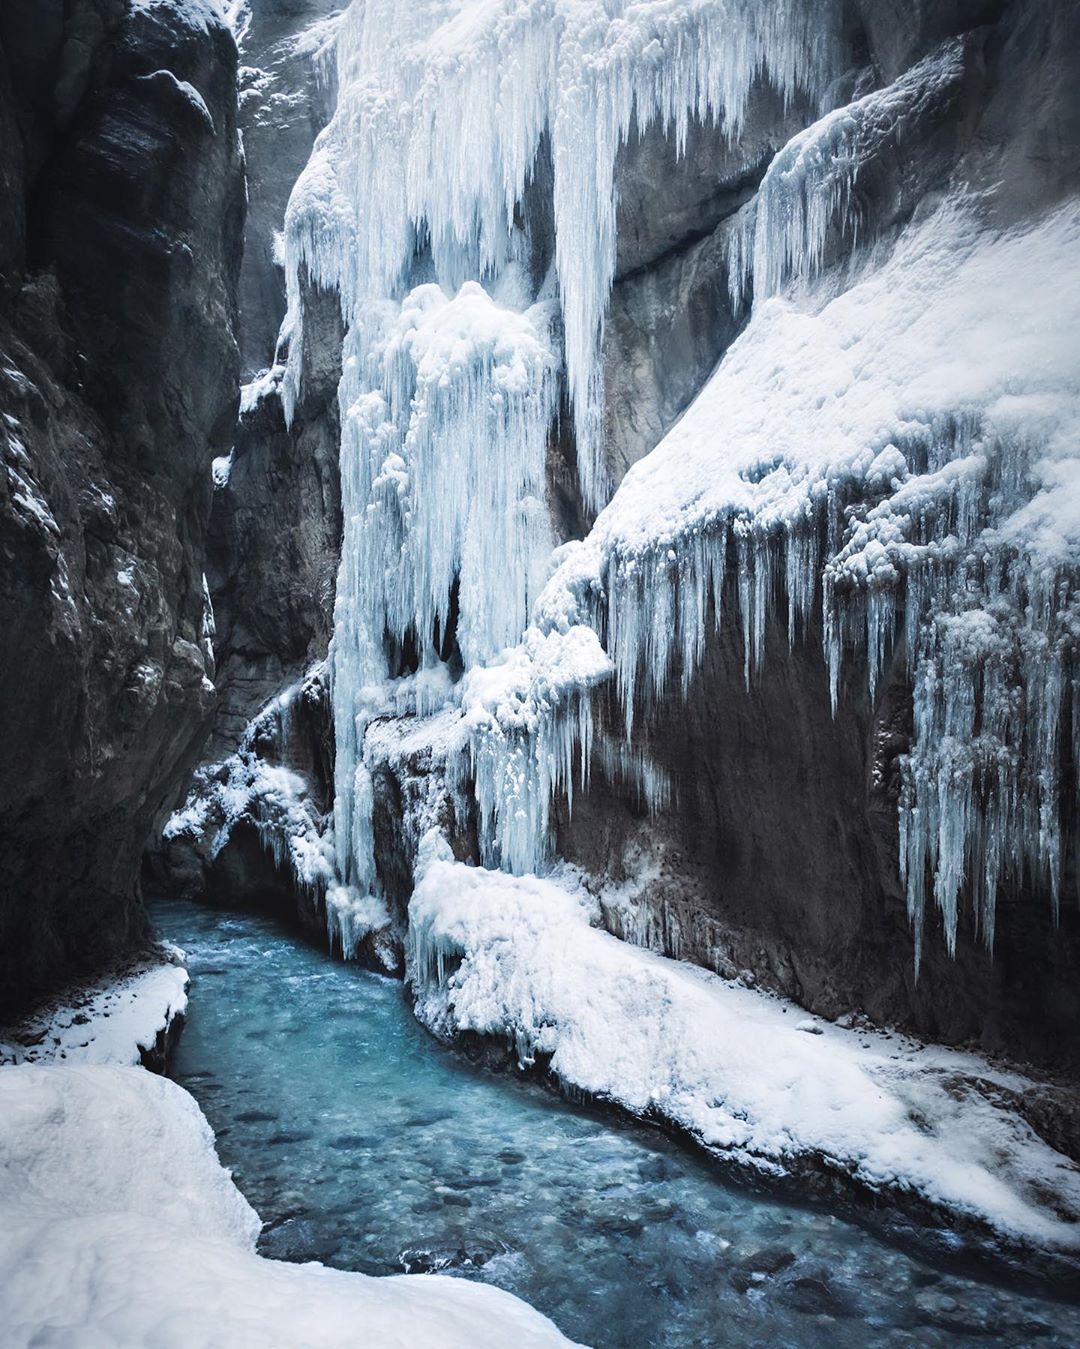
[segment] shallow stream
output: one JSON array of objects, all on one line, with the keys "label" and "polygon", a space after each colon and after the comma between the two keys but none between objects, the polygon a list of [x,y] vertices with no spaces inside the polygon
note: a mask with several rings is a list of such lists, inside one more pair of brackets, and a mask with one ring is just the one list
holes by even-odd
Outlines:
[{"label": "shallow stream", "polygon": [[534,1084],[476,1069],[426,1034],[411,1015],[400,983],[331,960],[268,919],[165,900],[151,909],[161,934],[185,948],[192,979],[190,1013],[171,1074],[196,1097],[217,1133],[219,1154],[266,1223],[259,1247],[264,1255],[383,1274],[434,1267],[508,1288],[553,1318],[567,1335],[597,1349],[684,1349],[904,1345],[1080,1345],[1080,1309],[932,1268],[820,1209],[803,1208],[728,1185],[702,1160],[656,1131],[573,1108]]}]

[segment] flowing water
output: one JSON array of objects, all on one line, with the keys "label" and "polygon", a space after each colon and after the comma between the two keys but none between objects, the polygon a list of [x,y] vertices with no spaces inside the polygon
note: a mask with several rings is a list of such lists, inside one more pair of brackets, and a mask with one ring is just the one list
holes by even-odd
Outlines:
[{"label": "flowing water", "polygon": [[777,1201],[723,1183],[708,1164],[654,1130],[575,1109],[534,1084],[476,1069],[426,1034],[411,1016],[400,983],[331,960],[267,919],[166,901],[151,910],[161,933],[186,949],[192,982],[189,1018],[171,1072],[198,1100],[217,1133],[219,1154],[267,1224],[259,1245],[265,1255],[381,1274],[436,1267],[507,1288],[552,1317],[568,1336],[599,1349],[708,1349],[712,1347],[930,1345],[1080,1345],[1080,1309],[929,1267],[826,1212]]}]

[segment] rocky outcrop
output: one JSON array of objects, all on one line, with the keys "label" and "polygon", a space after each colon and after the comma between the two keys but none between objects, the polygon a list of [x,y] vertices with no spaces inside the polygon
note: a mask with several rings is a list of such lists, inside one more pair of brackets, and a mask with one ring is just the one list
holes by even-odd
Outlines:
[{"label": "rocky outcrop", "polygon": [[337,401],[342,331],[337,297],[314,289],[307,296],[308,311],[318,318],[304,329],[304,381],[291,426],[286,427],[278,383],[273,373],[242,412],[227,472],[219,474],[213,497],[208,542],[207,575],[214,607],[217,681],[222,701],[207,755],[217,760],[234,751],[246,726],[263,705],[325,656],[332,629],[335,586],[341,538],[341,498],[338,459],[339,423]]},{"label": "rocky outcrop", "polygon": [[143,933],[137,871],[145,838],[173,805],[202,748],[215,705],[204,578],[204,542],[210,504],[210,462],[231,444],[240,363],[235,336],[244,193],[236,104],[237,54],[232,34],[203,6],[180,0],[131,6],[123,0],[37,0],[5,6],[0,18],[0,270],[0,368],[0,627],[0,675],[6,743],[0,775],[0,989],[5,1002],[22,1003],[50,983],[101,962]]}]

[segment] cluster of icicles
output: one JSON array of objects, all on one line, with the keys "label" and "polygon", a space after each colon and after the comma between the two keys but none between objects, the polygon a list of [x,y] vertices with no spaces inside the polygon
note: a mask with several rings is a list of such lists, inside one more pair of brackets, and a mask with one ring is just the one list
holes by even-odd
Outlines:
[{"label": "cluster of icicles", "polygon": [[[445,636],[454,623],[465,676],[468,768],[473,778],[485,861],[522,874],[548,862],[551,799],[588,775],[594,737],[591,689],[614,669],[627,742],[597,741],[608,774],[632,781],[653,808],[669,799],[670,785],[633,738],[635,709],[662,698],[672,677],[686,690],[702,658],[709,624],[726,622],[725,593],[737,596],[748,682],[764,657],[766,627],[782,596],[791,643],[821,602],[834,708],[845,649],[865,651],[872,697],[898,637],[914,692],[915,742],[902,767],[901,862],[918,943],[929,877],[953,949],[959,894],[970,884],[985,942],[992,943],[998,882],[1025,870],[1058,900],[1062,880],[1060,716],[1077,694],[1070,654],[1074,614],[1065,579],[1026,565],[1013,549],[975,543],[1024,498],[1023,456],[1011,445],[963,456],[974,429],[950,426],[908,454],[927,474],[977,458],[971,471],[945,475],[944,493],[904,539],[905,555],[884,581],[855,576],[849,502],[835,487],[796,522],[772,525],[735,513],[656,551],[606,557],[604,573],[581,593],[578,622],[603,635],[576,665],[512,694],[511,713],[468,711],[469,677],[521,637],[557,647],[562,634],[527,628],[551,549],[544,467],[565,371],[585,503],[604,503],[599,350],[615,265],[615,158],[631,129],[660,121],[682,147],[691,117],[737,132],[751,87],[763,74],[790,98],[798,91],[819,107],[835,71],[833,0],[679,2],[654,7],[613,0],[488,0],[452,15],[432,0],[405,9],[395,0],[353,0],[338,33],[339,105],[291,199],[286,232],[290,348],[284,395],[290,417],[300,392],[302,289],[306,281],[337,289],[348,329],[341,389],[344,537],[331,660],[337,754],[334,832],[339,876],[359,893],[376,888],[366,733],[373,716],[438,710],[462,670],[449,670]],[[838,110],[775,157],[747,227],[733,232],[732,298],[764,297],[826,265],[825,244],[839,226],[854,241],[853,186],[883,124],[895,125],[960,80],[961,49],[948,46],[890,88]],[[542,277],[524,206],[540,155],[551,155],[555,259]],[[409,648],[415,657],[403,677],[393,654]]]},{"label": "cluster of icicles", "polygon": [[[1049,895],[1056,914],[1063,880],[1062,774],[1080,774],[1080,681],[1076,658],[1080,605],[1075,573],[1024,556],[1013,543],[993,543],[994,527],[1027,499],[1023,445],[983,444],[971,455],[972,429],[955,426],[908,454],[944,480],[934,503],[918,513],[879,574],[866,577],[860,545],[874,522],[874,502],[853,503],[836,489],[802,522],[777,528],[737,514],[653,554],[609,555],[593,620],[614,663],[628,739],[633,734],[634,710],[657,705],[675,676],[685,692],[702,659],[709,625],[737,621],[741,627],[747,687],[765,658],[766,632],[775,614],[785,617],[789,647],[821,612],[832,703],[836,712],[845,655],[864,667],[871,702],[884,677],[899,674],[914,691],[911,750],[901,759],[900,858],[919,963],[927,888],[941,911],[949,952],[955,949],[961,894],[969,887],[977,927],[991,949],[1000,882],[1026,879]],[[895,521],[897,504],[887,501],[882,514]],[[1071,744],[1063,749],[1062,730],[1071,730]],[[844,566],[857,555],[859,570]]]},{"label": "cluster of icicles", "polygon": [[[340,396],[344,535],[331,658],[336,747],[334,832],[340,876],[359,891],[375,885],[371,775],[363,754],[366,728],[388,708],[428,713],[447,695],[446,637],[453,621],[466,672],[519,639],[552,546],[545,497],[545,460],[564,372],[574,421],[582,496],[593,507],[607,499],[598,432],[603,418],[599,365],[604,313],[615,270],[615,159],[631,130],[659,120],[683,145],[691,118],[713,119],[735,134],[754,83],[765,76],[790,99],[798,93],[818,103],[834,74],[834,0],[722,0],[643,5],[623,0],[484,0],[449,8],[442,1],[354,0],[338,28],[338,105],[290,199],[284,238],[290,308],[283,331],[289,346],[282,394],[290,420],[301,392],[304,285],[336,289],[347,328]],[[549,166],[554,221],[552,261],[530,238],[527,202],[541,159]],[[387,648],[415,657],[398,692],[387,693],[387,681],[400,672]],[[544,798],[565,782],[565,772],[544,770],[533,785]],[[514,766],[492,766],[492,814]],[[517,860],[536,853],[535,829],[528,822]]]}]

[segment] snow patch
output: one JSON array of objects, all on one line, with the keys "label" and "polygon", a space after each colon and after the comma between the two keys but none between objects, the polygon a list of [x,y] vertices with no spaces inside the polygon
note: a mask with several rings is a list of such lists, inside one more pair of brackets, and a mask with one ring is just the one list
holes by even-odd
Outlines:
[{"label": "snow patch", "polygon": [[186,1012],[188,977],[183,965],[184,954],[175,947],[162,946],[157,957],[147,956],[90,984],[66,991],[55,1001],[16,1024],[0,1027],[0,1065],[65,1061],[69,1063],[139,1065],[142,1051],[152,1051],[161,1033]]}]

